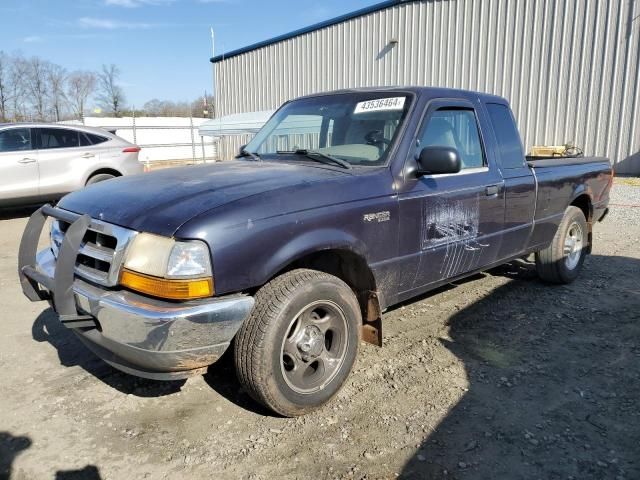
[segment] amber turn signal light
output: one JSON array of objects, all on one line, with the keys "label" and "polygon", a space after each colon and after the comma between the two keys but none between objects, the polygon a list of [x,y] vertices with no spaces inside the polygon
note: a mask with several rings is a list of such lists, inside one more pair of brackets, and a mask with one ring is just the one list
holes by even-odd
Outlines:
[{"label": "amber turn signal light", "polygon": [[150,276],[138,273],[130,270],[124,269],[121,275],[120,284],[123,286],[142,293],[157,297],[175,300],[188,300],[209,297],[213,295],[214,291],[212,278],[184,279],[168,279]]}]

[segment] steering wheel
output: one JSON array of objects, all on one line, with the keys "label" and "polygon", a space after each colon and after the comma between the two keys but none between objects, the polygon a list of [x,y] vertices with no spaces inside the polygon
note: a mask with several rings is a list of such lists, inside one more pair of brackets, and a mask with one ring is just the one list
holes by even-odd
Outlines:
[{"label": "steering wheel", "polygon": [[369,145],[377,146],[381,147],[390,145],[391,141],[385,138],[382,130],[372,130],[365,135],[364,138]]}]

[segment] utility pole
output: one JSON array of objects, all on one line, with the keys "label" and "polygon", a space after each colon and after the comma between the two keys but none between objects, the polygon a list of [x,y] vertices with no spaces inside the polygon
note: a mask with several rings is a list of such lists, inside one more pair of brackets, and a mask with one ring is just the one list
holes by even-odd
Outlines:
[{"label": "utility pole", "polygon": [[[214,105],[210,107],[213,108],[213,119],[217,116],[216,114],[218,110],[218,98],[216,94],[217,90],[217,79],[215,73],[215,64],[212,64],[212,72]],[[212,54],[212,58],[215,57],[215,34],[213,28],[214,27],[210,27],[211,41]]]},{"label": "utility pole", "polygon": [[215,35],[214,31],[212,27],[210,27],[211,37],[212,55],[212,57],[215,56]]}]

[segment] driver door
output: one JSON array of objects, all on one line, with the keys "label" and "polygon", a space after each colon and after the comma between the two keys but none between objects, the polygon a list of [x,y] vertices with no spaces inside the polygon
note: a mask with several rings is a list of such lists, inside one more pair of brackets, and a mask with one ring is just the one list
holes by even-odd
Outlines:
[{"label": "driver door", "polygon": [[462,162],[462,169],[456,174],[425,175],[407,180],[404,191],[398,196],[402,220],[400,242],[405,258],[412,258],[415,274],[411,283],[405,283],[405,298],[429,287],[480,268],[494,261],[500,249],[501,238],[504,222],[504,195],[503,180],[495,162],[487,154],[480,127],[480,116],[484,112],[479,112],[471,102],[464,100],[432,101],[418,134],[415,156],[426,146],[443,146],[457,148]]}]

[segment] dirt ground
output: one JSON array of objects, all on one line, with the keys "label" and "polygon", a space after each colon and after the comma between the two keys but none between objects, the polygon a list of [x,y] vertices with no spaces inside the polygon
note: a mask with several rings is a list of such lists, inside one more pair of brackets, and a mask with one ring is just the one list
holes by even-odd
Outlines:
[{"label": "dirt ground", "polygon": [[255,405],[237,384],[230,359],[224,358],[203,377],[169,383],[137,379],[110,368],[84,348],[43,303],[29,303],[20,292],[16,272],[17,245],[26,221],[24,212],[4,212],[0,226],[0,301],[2,333],[0,340],[0,478],[22,479],[225,478],[265,479],[280,478],[311,478],[586,479],[639,479],[640,470],[640,182],[618,181],[614,189],[612,214],[595,228],[595,245],[580,278],[571,286],[548,286],[538,280],[530,262],[516,262],[392,309],[384,315],[385,344],[382,349],[363,344],[355,371],[333,402],[313,415],[296,419],[277,418]]}]

